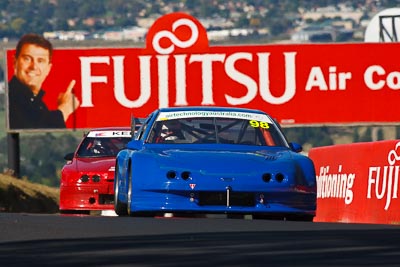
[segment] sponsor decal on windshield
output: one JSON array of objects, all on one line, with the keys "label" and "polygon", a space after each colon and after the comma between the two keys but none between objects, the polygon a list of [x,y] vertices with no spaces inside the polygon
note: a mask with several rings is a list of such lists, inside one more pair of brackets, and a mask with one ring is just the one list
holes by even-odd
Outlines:
[{"label": "sponsor decal on windshield", "polygon": [[244,119],[246,120],[266,122],[273,124],[272,120],[268,116],[264,114],[245,112],[223,111],[204,111],[200,110],[198,111],[187,111],[165,112],[160,112],[159,117],[158,115],[157,121],[167,120],[172,119],[195,118],[208,118],[212,117],[221,118]]}]

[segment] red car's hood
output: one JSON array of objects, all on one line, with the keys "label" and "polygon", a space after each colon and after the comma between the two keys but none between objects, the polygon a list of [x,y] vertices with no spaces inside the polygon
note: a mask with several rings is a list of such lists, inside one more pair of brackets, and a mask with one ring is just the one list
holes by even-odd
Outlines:
[{"label": "red car's hood", "polygon": [[76,171],[84,171],[89,172],[93,171],[100,172],[114,172],[115,168],[115,158],[113,157],[109,157],[107,158],[75,158],[72,163],[75,167]]}]

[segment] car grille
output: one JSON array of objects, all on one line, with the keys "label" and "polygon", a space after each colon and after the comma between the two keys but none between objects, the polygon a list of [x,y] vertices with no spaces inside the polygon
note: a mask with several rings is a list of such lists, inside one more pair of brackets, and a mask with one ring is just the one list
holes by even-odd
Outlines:
[{"label": "car grille", "polygon": [[216,206],[241,206],[250,207],[255,206],[255,198],[253,193],[239,192],[229,192],[229,199],[227,192],[199,192],[199,205],[203,206],[207,205]]}]

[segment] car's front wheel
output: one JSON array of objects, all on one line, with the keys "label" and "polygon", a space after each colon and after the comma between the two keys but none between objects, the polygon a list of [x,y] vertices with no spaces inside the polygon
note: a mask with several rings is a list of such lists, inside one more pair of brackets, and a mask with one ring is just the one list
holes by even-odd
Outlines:
[{"label": "car's front wheel", "polygon": [[129,171],[128,185],[127,202],[128,202],[127,205],[127,211],[128,215],[133,216],[133,212],[131,210],[132,193],[132,174],[130,170]]},{"label": "car's front wheel", "polygon": [[118,169],[118,168],[116,165],[115,172],[114,191],[114,209],[117,215],[120,216],[127,216],[128,214],[127,208],[127,204],[122,202],[120,199],[120,195],[119,184],[120,179]]}]

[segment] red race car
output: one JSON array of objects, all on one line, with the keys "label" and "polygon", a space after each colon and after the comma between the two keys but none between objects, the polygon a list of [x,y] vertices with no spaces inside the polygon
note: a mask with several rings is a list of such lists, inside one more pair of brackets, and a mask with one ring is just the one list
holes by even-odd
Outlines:
[{"label": "red race car", "polygon": [[64,156],[67,161],[61,171],[60,198],[59,209],[61,214],[91,214],[91,211],[114,211],[114,186],[115,158],[120,150],[124,148],[131,139],[131,127],[126,127],[122,128],[105,128],[93,129],[86,134],[75,151]]}]

